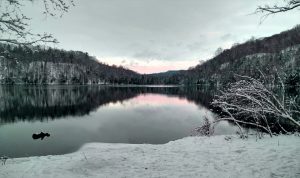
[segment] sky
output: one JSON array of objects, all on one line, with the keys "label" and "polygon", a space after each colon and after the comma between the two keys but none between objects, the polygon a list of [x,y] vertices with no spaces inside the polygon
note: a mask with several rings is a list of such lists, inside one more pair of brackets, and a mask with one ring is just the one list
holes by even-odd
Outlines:
[{"label": "sky", "polygon": [[259,38],[269,36],[291,28],[300,23],[300,11],[296,10],[282,14],[268,17],[263,23],[260,23],[260,15],[253,13],[258,5],[262,5],[266,3],[280,1],[278,0],[75,0],[75,6],[71,8],[69,12],[64,14],[61,18],[57,17],[53,18],[42,15],[43,6],[37,2],[28,4],[23,7],[24,13],[32,18],[30,25],[33,32],[41,33],[44,32],[52,33],[58,40],[60,44],[46,44],[53,47],[69,50],[77,50],[87,52],[92,56],[94,56],[100,61],[109,64],[121,65],[125,67],[141,73],[153,73],[174,70],[187,69],[213,57],[217,48],[229,48],[235,43],[241,43],[246,41],[252,37]]}]

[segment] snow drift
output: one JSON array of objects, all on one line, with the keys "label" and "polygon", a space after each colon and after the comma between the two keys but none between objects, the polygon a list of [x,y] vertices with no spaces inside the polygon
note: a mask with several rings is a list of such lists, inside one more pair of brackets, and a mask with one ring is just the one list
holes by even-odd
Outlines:
[{"label": "snow drift", "polygon": [[84,146],[77,152],[65,155],[19,158],[7,160],[5,165],[0,166],[0,177],[23,178],[44,177],[44,178],[53,177],[62,177],[66,178],[81,177],[252,177],[278,177],[293,178],[300,177],[300,137],[291,135],[287,136],[267,137],[263,139],[256,139],[254,136],[246,140],[239,139],[235,136],[190,137],[175,141],[162,145],[153,145],[141,144],[137,145],[129,144],[119,144],[91,143]]}]

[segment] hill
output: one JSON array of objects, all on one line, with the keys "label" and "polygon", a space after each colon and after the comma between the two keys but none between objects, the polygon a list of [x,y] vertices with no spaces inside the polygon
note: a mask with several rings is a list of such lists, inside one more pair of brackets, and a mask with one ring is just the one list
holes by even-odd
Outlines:
[{"label": "hill", "polygon": [[262,72],[269,81],[274,81],[274,75],[280,74],[288,82],[300,85],[300,24],[292,29],[283,32],[269,37],[258,39],[252,39],[242,44],[235,45],[230,49],[225,50],[213,58],[188,70],[170,71],[152,74],[140,74],[120,66],[110,66],[100,62],[95,58],[90,56],[86,53],[78,51],[68,51],[38,46],[29,48],[20,46],[4,44],[0,44],[0,83],[5,84],[14,84],[18,83],[23,84],[180,84],[193,85],[198,84],[223,86],[236,80],[236,74],[254,77],[259,77]]},{"label": "hill", "polygon": [[182,73],[183,76],[181,80],[187,84],[202,84],[225,85],[236,80],[235,75],[236,74],[254,77],[258,77],[262,71],[270,80],[276,73],[287,75],[285,77],[287,78],[292,75],[299,74],[300,64],[300,27],[299,25],[292,29],[269,37],[254,40],[250,40],[242,44],[236,45],[229,49],[225,50],[220,54],[204,63]]},{"label": "hill", "polygon": [[27,47],[4,44],[0,44],[0,83],[9,84],[87,84],[118,83],[131,83],[139,77],[139,74],[126,68],[115,66],[110,66],[100,62],[95,58],[90,56],[86,53],[78,51],[68,51],[38,46],[29,48]]}]

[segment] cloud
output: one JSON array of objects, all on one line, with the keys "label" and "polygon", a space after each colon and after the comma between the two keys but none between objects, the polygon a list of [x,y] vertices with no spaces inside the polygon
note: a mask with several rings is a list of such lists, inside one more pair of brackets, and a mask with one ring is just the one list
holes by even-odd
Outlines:
[{"label": "cloud", "polygon": [[187,45],[187,48],[191,51],[198,51],[206,44],[199,42],[193,42],[195,43],[191,43]]},{"label": "cloud", "polygon": [[143,59],[147,59],[145,60],[149,61],[149,59],[156,59],[161,58],[161,54],[159,52],[148,49],[144,49],[146,50],[139,51],[133,55],[134,58]]},{"label": "cloud", "polygon": [[222,41],[226,41],[230,39],[234,38],[232,34],[228,33],[223,35],[222,34],[221,39]]},{"label": "cloud", "polygon": [[133,60],[131,61],[130,62],[129,66],[134,67],[135,66],[139,66],[139,63]]},{"label": "cloud", "polygon": [[[76,6],[73,8],[61,18],[57,19],[45,18],[41,16],[41,7],[33,5],[25,6],[23,12],[33,18],[31,26],[34,32],[48,32],[53,34],[60,42],[57,47],[69,50],[76,50],[87,51],[90,55],[103,56],[100,60],[108,63],[117,62],[116,65],[132,63],[128,61],[136,61],[145,65],[151,66],[153,61],[176,62],[188,63],[200,59],[209,59],[218,47],[227,48],[231,46],[234,42],[242,42],[252,37],[250,36],[262,37],[271,35],[293,27],[299,22],[299,18],[300,12],[295,11],[268,18],[262,25],[259,25],[260,16],[256,15],[248,15],[255,10],[257,6],[263,3],[259,0],[253,0],[249,1],[241,0],[228,0],[226,1],[216,0],[106,0],[75,0]],[[274,0],[266,0],[266,2],[271,2]]]}]

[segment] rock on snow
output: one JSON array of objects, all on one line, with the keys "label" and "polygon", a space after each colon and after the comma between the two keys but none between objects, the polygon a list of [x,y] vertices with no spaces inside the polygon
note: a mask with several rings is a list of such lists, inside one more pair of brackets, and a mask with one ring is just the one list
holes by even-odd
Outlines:
[{"label": "rock on snow", "polygon": [[65,178],[84,177],[203,177],[230,178],[247,177],[251,178],[256,177],[268,177],[293,178],[300,177],[300,137],[292,135],[290,136],[279,136],[271,138],[267,136],[263,139],[256,140],[254,136],[245,141],[236,137],[231,135],[232,139],[224,139],[229,136],[197,137],[190,137],[160,145],[138,144],[140,145],[124,144],[91,143],[81,147],[81,149],[74,153],[63,155],[9,159],[5,165],[0,165],[0,177],[3,178],[28,178],[41,177],[46,178],[50,177],[57,178],[61,177]]}]

